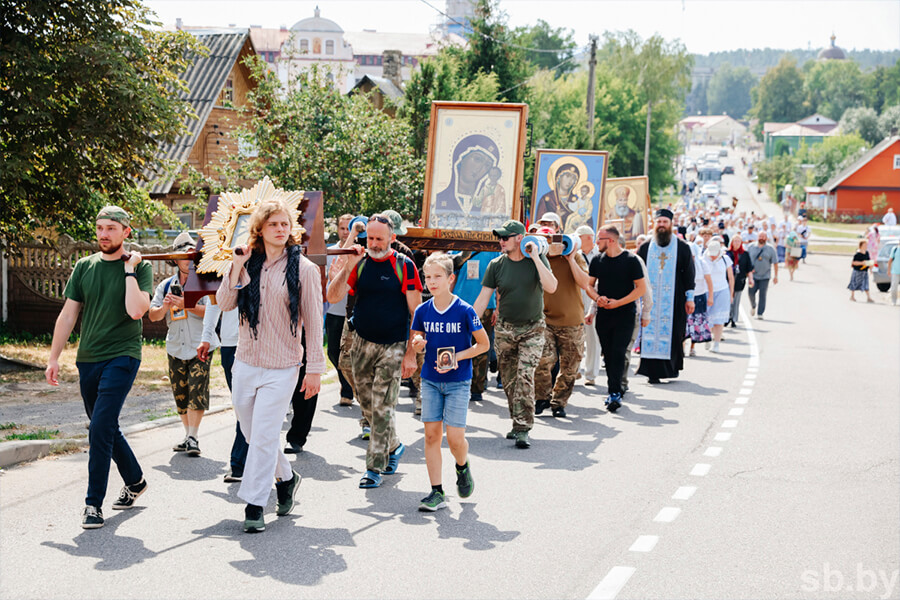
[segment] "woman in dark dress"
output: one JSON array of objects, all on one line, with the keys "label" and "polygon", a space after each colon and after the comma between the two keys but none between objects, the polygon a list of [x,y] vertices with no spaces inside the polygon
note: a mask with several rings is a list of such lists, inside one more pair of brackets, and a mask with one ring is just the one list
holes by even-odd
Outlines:
[{"label": "woman in dark dress", "polygon": [[873,303],[869,290],[869,272],[870,256],[867,250],[867,240],[861,240],[859,244],[858,250],[854,255],[851,263],[852,269],[851,279],[848,288],[851,292],[850,300],[855,302],[855,291],[865,291],[867,298],[867,302]]},{"label": "woman in dark dress", "polygon": [[753,266],[748,253],[744,251],[742,239],[738,232],[731,240],[730,246],[727,252],[732,261],[732,265],[734,277],[734,296],[732,300],[731,313],[729,323],[732,328],[736,327],[736,322],[739,318],[740,302],[741,294],[748,280],[752,286],[753,280],[752,276]]}]

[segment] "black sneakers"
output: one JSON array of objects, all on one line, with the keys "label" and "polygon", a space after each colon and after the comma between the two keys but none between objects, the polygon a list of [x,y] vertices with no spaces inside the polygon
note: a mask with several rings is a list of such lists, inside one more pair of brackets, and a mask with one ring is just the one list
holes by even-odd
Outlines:
[{"label": "black sneakers", "polygon": [[295,506],[295,498],[301,479],[300,475],[296,471],[292,471],[292,478],[287,481],[277,482],[275,486],[277,495],[277,504],[276,515],[281,516],[289,514]]},{"label": "black sneakers", "polygon": [[143,493],[145,492],[148,486],[147,481],[143,478],[138,482],[131,485],[127,485],[123,487],[117,500],[112,504],[112,508],[118,510],[129,509],[133,507],[136,499]]},{"label": "black sneakers", "polygon": [[201,453],[199,446],[198,440],[193,436],[189,436],[185,441],[186,449],[186,454],[190,456],[199,456]]},{"label": "black sneakers", "polygon": [[534,414],[537,415],[542,414],[544,410],[551,407],[551,403],[550,400],[537,400],[535,404]]},{"label": "black sneakers", "polygon": [[82,524],[82,529],[96,529],[102,527],[104,524],[104,519],[102,515],[102,510],[98,507],[87,505],[83,511]]},{"label": "black sneakers", "polygon": [[242,482],[242,473],[231,470],[224,477],[224,482],[228,483],[237,482]]},{"label": "black sneakers", "polygon": [[182,441],[174,446],[173,446],[172,450],[175,452],[185,452],[187,449],[187,439],[188,441],[187,435]]},{"label": "black sneakers", "polygon": [[264,509],[262,506],[248,504],[245,508],[245,520],[243,526],[243,530],[248,533],[256,533],[265,531],[265,523],[263,515]]},{"label": "black sneakers", "polygon": [[557,407],[552,409],[552,416],[558,418],[562,418],[566,417],[566,412],[564,408],[562,407]]},{"label": "black sneakers", "polygon": [[457,490],[460,497],[465,498],[470,497],[474,490],[474,483],[468,462],[463,469],[456,469],[457,479]]}]

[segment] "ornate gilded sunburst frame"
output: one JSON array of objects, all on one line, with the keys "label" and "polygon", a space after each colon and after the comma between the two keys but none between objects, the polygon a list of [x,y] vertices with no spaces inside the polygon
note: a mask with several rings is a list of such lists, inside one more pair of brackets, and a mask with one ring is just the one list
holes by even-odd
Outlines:
[{"label": "ornate gilded sunburst frame", "polygon": [[280,199],[286,204],[290,212],[289,216],[293,224],[292,235],[299,245],[306,230],[300,224],[300,205],[304,197],[304,191],[287,191],[276,188],[267,175],[253,187],[239,193],[227,192],[221,194],[217,208],[206,225],[201,229],[199,234],[203,241],[202,258],[195,270],[199,273],[215,273],[219,276],[223,276],[231,262],[234,247],[245,242],[249,234],[248,227],[249,216],[261,202],[272,199]]}]

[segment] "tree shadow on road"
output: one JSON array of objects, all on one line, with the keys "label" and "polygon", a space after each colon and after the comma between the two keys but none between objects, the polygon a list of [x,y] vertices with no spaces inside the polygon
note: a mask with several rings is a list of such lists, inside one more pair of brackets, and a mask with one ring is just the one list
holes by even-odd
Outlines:
[{"label": "tree shadow on road", "polygon": [[41,545],[60,550],[76,557],[91,557],[99,559],[94,568],[101,571],[112,571],[125,569],[157,556],[157,553],[146,548],[143,541],[137,538],[115,535],[118,527],[144,510],[142,506],[126,511],[115,511],[106,518],[104,527],[94,530],[85,530],[73,539],[74,544],[64,544],[46,541]]},{"label": "tree shadow on road", "polygon": [[318,481],[340,481],[351,477],[356,470],[346,465],[334,464],[329,463],[325,458],[313,452],[306,451],[295,455],[288,455],[289,460],[294,456],[292,463],[295,469],[300,473],[303,478],[307,478]]},{"label": "tree shadow on road", "polygon": [[705,387],[693,382],[684,380],[677,380],[664,384],[667,391],[679,393],[688,393],[703,396],[715,396],[729,393],[728,389]]},{"label": "tree shadow on road", "polygon": [[482,551],[494,549],[498,543],[510,542],[520,535],[520,531],[501,531],[495,525],[481,521],[475,509],[476,504],[472,502],[460,502],[462,510],[456,519],[450,511],[440,511],[434,514],[434,519],[438,525],[438,535],[440,539],[450,539],[457,538],[465,540],[463,547],[468,550]]},{"label": "tree shadow on road", "polygon": [[620,419],[636,423],[640,426],[649,427],[661,427],[665,425],[674,425],[680,422],[677,420],[665,418],[659,415],[641,412],[634,410],[639,407],[651,411],[661,411],[667,408],[674,408],[680,406],[677,402],[661,400],[654,400],[646,399],[636,393],[626,397],[620,408],[611,416],[615,419]]}]

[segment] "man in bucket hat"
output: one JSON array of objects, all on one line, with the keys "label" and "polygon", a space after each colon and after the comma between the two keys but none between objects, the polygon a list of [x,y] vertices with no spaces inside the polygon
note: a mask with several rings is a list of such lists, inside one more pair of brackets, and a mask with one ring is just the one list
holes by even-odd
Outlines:
[{"label": "man in bucket hat", "polygon": [[45,378],[50,385],[58,385],[59,366],[58,359],[82,311],[82,320],[76,365],[79,372],[81,394],[89,419],[89,481],[82,521],[82,528],[93,529],[103,527],[102,505],[106,492],[110,470],[110,460],[114,461],[125,484],[112,509],[130,509],[147,487],[141,467],[119,427],[118,418],[141,362],[142,318],[149,308],[153,274],[150,264],[142,263],[140,253],[132,252],[127,261],[123,260],[123,244],[131,232],[129,214],[118,206],[106,206],[97,214],[95,231],[100,251],[77,262],[64,291],[66,301],[56,322]]}]

